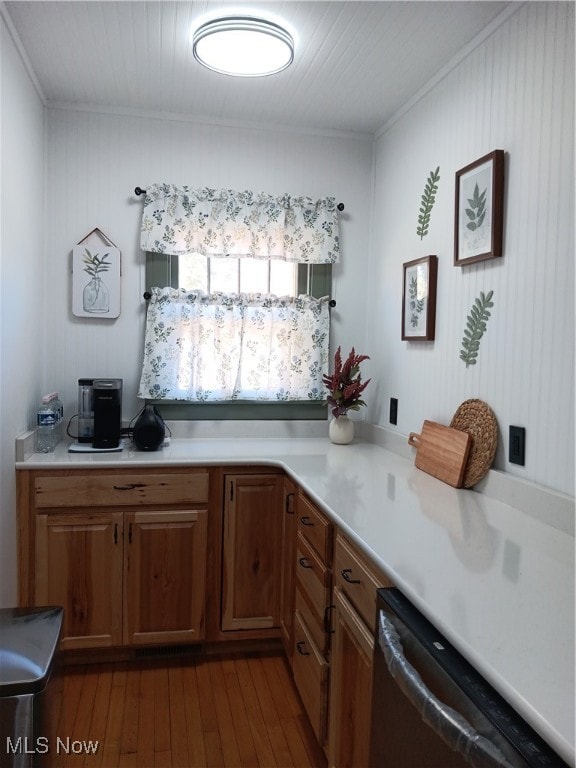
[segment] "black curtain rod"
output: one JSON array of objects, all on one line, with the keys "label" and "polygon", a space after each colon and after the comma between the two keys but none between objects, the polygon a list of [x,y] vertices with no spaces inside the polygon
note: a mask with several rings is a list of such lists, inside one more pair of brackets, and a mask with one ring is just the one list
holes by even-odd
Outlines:
[{"label": "black curtain rod", "polygon": [[[134,191],[137,196],[144,195],[146,194],[146,190],[141,188],[137,186]],[[344,203],[339,203],[337,206],[338,211],[342,212],[343,210],[344,212],[345,207]]]},{"label": "black curtain rod", "polygon": [[[146,291],[145,293],[144,291],[143,297],[145,301],[149,301],[151,299],[152,295],[150,292]],[[336,300],[332,299],[328,302],[330,308],[334,308],[336,305]]]}]

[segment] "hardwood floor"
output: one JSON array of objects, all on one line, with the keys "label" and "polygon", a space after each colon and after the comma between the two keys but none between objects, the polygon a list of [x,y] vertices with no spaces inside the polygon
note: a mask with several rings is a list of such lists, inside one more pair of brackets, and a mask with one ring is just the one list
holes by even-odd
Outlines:
[{"label": "hardwood floor", "polygon": [[[283,655],[245,655],[216,656],[88,665],[65,668],[64,703],[58,727],[58,744],[51,744],[51,757],[58,768],[86,766],[92,768],[186,768],[216,766],[252,766],[256,768],[325,768],[326,760],[315,739]],[[90,742],[99,742],[96,751],[90,754]]]}]

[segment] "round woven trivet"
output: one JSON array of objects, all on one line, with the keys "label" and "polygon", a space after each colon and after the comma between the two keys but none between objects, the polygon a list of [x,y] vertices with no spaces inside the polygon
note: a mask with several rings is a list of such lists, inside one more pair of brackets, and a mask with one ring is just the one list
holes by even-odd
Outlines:
[{"label": "round woven trivet", "polygon": [[463,431],[471,435],[473,439],[463,479],[463,487],[470,488],[478,482],[486,475],[492,464],[497,446],[497,423],[494,413],[486,403],[478,399],[469,399],[459,406],[452,419],[450,427]]}]

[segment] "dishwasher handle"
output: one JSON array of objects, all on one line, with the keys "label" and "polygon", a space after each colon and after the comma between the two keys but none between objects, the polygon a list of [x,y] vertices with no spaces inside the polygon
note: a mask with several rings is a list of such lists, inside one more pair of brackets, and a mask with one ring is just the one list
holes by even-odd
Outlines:
[{"label": "dishwasher handle", "polygon": [[378,643],[385,659],[388,670],[393,679],[403,693],[420,714],[424,722],[453,750],[461,753],[469,764],[475,768],[513,768],[509,762],[496,745],[479,733],[461,714],[442,702],[429,690],[416,670],[405,657],[400,637],[394,625],[383,611],[379,610]]}]

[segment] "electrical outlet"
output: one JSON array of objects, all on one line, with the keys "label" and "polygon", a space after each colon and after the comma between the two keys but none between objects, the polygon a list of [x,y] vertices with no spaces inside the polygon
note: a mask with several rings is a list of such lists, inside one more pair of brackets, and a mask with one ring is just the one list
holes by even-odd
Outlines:
[{"label": "electrical outlet", "polygon": [[523,466],[525,465],[525,428],[511,425],[509,428],[509,462],[515,464]]},{"label": "electrical outlet", "polygon": [[394,425],[397,425],[398,400],[397,398],[396,398],[390,398],[389,418],[389,422]]}]

